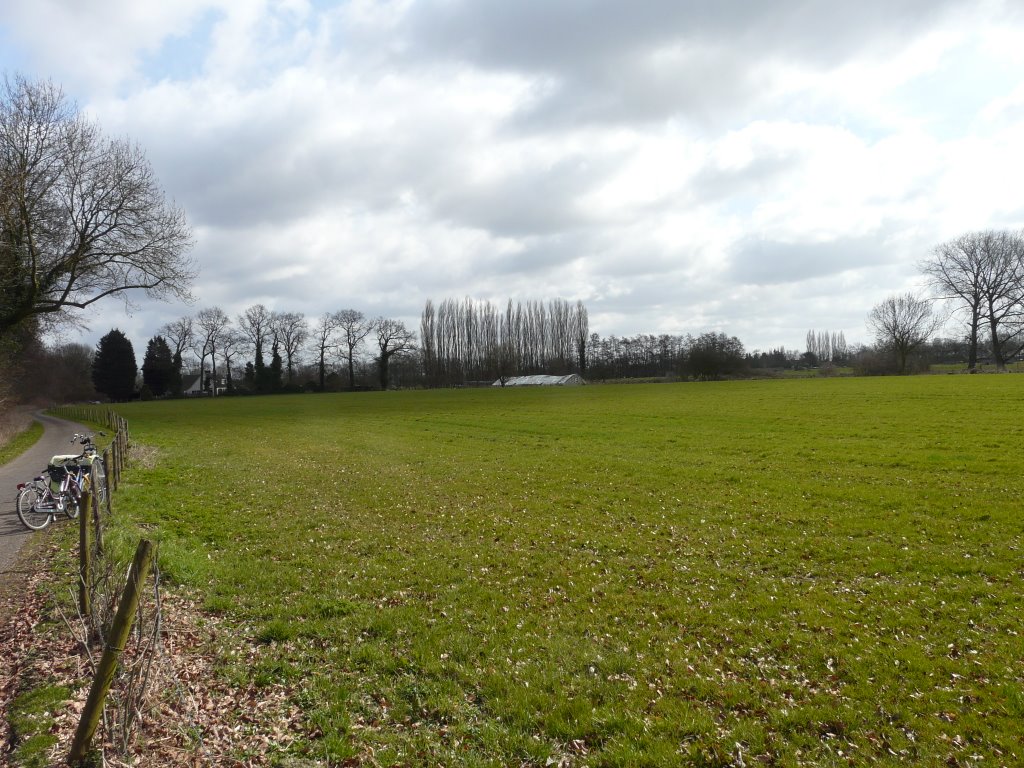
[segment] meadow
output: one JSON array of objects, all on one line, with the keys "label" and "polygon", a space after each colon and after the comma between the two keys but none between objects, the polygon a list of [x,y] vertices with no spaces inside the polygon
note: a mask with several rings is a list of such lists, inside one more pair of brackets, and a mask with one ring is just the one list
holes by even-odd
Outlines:
[{"label": "meadow", "polygon": [[[493,766],[796,765],[1011,765],[1024,763],[1024,664],[1022,642],[1024,377],[1006,375],[794,380],[539,389],[361,393],[142,403],[119,406],[149,461],[131,470],[118,496],[116,538],[126,544],[141,533],[159,539],[162,572],[234,629],[235,646],[221,648],[221,675],[240,684],[286,684],[307,720],[309,737],[287,750],[326,764]],[[239,648],[258,647],[255,663]]]}]

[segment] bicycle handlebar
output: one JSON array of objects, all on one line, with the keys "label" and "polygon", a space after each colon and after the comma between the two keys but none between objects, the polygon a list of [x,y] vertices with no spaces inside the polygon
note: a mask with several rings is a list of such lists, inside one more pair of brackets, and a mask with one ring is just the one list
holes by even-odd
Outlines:
[{"label": "bicycle handlebar", "polygon": [[[94,435],[75,433],[70,442],[74,444],[77,440],[82,445],[86,446],[85,451],[90,451],[94,453],[98,453],[98,448],[93,440]],[[106,436],[105,432],[100,431],[98,434],[101,436]]]}]

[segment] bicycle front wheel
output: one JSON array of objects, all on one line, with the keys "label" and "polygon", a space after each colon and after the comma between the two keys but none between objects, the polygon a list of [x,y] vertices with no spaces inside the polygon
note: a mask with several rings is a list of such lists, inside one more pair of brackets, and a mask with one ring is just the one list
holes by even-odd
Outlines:
[{"label": "bicycle front wheel", "polygon": [[26,527],[32,530],[39,530],[46,527],[51,521],[51,511],[48,507],[45,492],[36,485],[31,484],[25,486],[18,494],[16,507],[19,518]]}]

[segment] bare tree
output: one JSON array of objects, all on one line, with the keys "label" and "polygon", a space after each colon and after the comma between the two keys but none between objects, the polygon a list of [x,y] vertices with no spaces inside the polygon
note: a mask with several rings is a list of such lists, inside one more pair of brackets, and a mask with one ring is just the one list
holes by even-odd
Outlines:
[{"label": "bare tree", "polygon": [[425,377],[428,386],[436,386],[439,380],[437,339],[436,335],[437,325],[436,311],[432,300],[428,299],[421,315],[420,328],[420,335]]},{"label": "bare tree", "polygon": [[186,315],[159,328],[159,334],[167,341],[173,356],[180,357],[191,345],[194,331],[193,326],[193,317]]},{"label": "bare tree", "polygon": [[[200,359],[200,375],[205,375],[204,364],[206,357],[210,357],[212,366],[212,379],[211,394],[216,396],[217,368],[217,355],[221,341],[230,326],[230,320],[220,307],[212,307],[201,310],[196,316],[195,323],[196,331],[194,343],[194,348]],[[205,390],[206,382],[202,382],[201,388]]]},{"label": "bare tree", "polygon": [[516,322],[516,312],[512,299],[508,299],[504,313],[501,315],[499,332],[500,336],[497,370],[497,377],[503,387],[510,378],[516,374],[519,363],[519,347],[517,343]]},{"label": "bare tree", "polygon": [[298,360],[299,353],[307,338],[309,331],[305,317],[302,313],[291,312],[279,313],[272,313],[271,322],[275,337],[285,354],[286,374],[287,383],[291,384],[294,377],[294,367]]},{"label": "bare tree", "polygon": [[1024,349],[1024,244],[1024,235],[1002,231],[981,233],[979,238],[985,264],[981,284],[985,319],[988,325],[993,361],[999,370],[1005,370],[1007,362]]},{"label": "bare tree", "polygon": [[955,310],[964,314],[968,330],[968,367],[973,371],[976,366],[982,326],[987,326],[994,364],[1000,369],[1005,369],[1007,361],[1024,349],[1024,234],[1001,231],[981,231],[967,233],[937,246],[921,266],[936,296],[951,301]]},{"label": "bare tree", "polygon": [[578,299],[572,319],[572,335],[574,347],[576,365],[581,376],[585,373],[587,361],[587,345],[589,337],[589,319],[587,310],[582,301]]},{"label": "bare tree", "polygon": [[927,342],[942,323],[933,313],[931,304],[927,299],[919,298],[910,292],[889,297],[874,307],[869,315],[867,325],[874,334],[879,345],[892,350],[896,354],[900,374],[905,373],[907,358],[912,352]]},{"label": "bare tree", "polygon": [[[0,378],[0,385],[12,384],[13,393],[25,400],[49,400],[57,402],[70,402],[95,399],[96,395],[92,380],[92,364],[96,350],[88,345],[76,343],[62,344],[48,348],[38,341],[22,358],[25,363],[22,376],[18,377],[18,370],[4,369],[4,376]],[[4,410],[0,407],[0,424]],[[15,378],[8,378],[13,373]]]},{"label": "bare tree", "polygon": [[354,387],[354,363],[357,351],[371,331],[376,329],[383,320],[371,321],[366,319],[361,311],[350,309],[344,309],[335,314],[336,327],[341,331],[340,355],[347,365],[349,376],[349,388]]},{"label": "bare tree", "polygon": [[262,304],[256,304],[247,308],[237,319],[238,327],[248,340],[257,355],[262,355],[263,348],[271,335],[272,313]]},{"label": "bare tree", "polygon": [[219,350],[221,358],[224,362],[226,374],[226,387],[229,392],[233,392],[235,388],[232,373],[232,364],[239,354],[243,352],[247,342],[243,334],[238,330],[228,327],[219,338]]},{"label": "bare tree", "polygon": [[379,353],[376,359],[381,389],[387,389],[388,383],[388,366],[393,357],[410,352],[416,348],[415,341],[415,333],[407,329],[402,321],[380,317],[373,322],[372,328],[376,334]]},{"label": "bare tree", "polygon": [[182,210],[167,201],[142,150],[126,141],[106,139],[97,126],[80,115],[54,84],[6,77],[0,92],[0,336],[29,317],[55,317],[117,294],[128,303],[130,291],[141,290],[154,299],[175,297],[187,300],[196,269],[186,255],[192,244],[191,234]]},{"label": "bare tree", "polygon": [[326,384],[326,368],[328,352],[338,344],[334,336],[339,326],[338,313],[325,312],[318,320],[313,330],[311,338],[313,351],[317,360],[317,369],[319,381],[319,390],[324,392]]},{"label": "bare tree", "polygon": [[185,351],[191,348],[193,336],[193,317],[186,315],[161,327],[158,332],[164,337],[172,351],[172,362],[174,370],[170,387],[173,394],[181,396],[183,356]]},{"label": "bare tree", "polygon": [[954,310],[965,313],[968,330],[968,368],[973,372],[976,368],[978,355],[979,331],[985,314],[984,287],[987,260],[979,234],[966,234],[935,247],[928,259],[921,264],[922,271],[928,277],[931,288],[937,297],[954,302]]},{"label": "bare tree", "polygon": [[263,353],[266,343],[272,335],[272,313],[262,304],[256,304],[247,308],[237,319],[238,327],[248,340],[253,351],[253,366],[257,391],[263,391],[266,387],[266,373]]}]

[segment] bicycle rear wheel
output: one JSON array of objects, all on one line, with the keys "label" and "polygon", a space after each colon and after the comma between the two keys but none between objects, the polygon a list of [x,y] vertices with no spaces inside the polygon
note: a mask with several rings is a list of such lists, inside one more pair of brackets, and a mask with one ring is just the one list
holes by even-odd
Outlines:
[{"label": "bicycle rear wheel", "polygon": [[67,517],[71,519],[75,519],[80,515],[81,497],[77,497],[70,491],[63,493],[64,511]]},{"label": "bicycle rear wheel", "polygon": [[19,491],[16,504],[18,517],[26,527],[32,530],[39,530],[46,527],[51,521],[51,509],[52,501],[47,501],[45,491],[36,485],[30,483]]},{"label": "bicycle rear wheel", "polygon": [[105,505],[107,492],[106,473],[106,468],[102,458],[98,457],[93,460],[94,475],[96,482],[93,492],[97,494],[101,505]]}]

